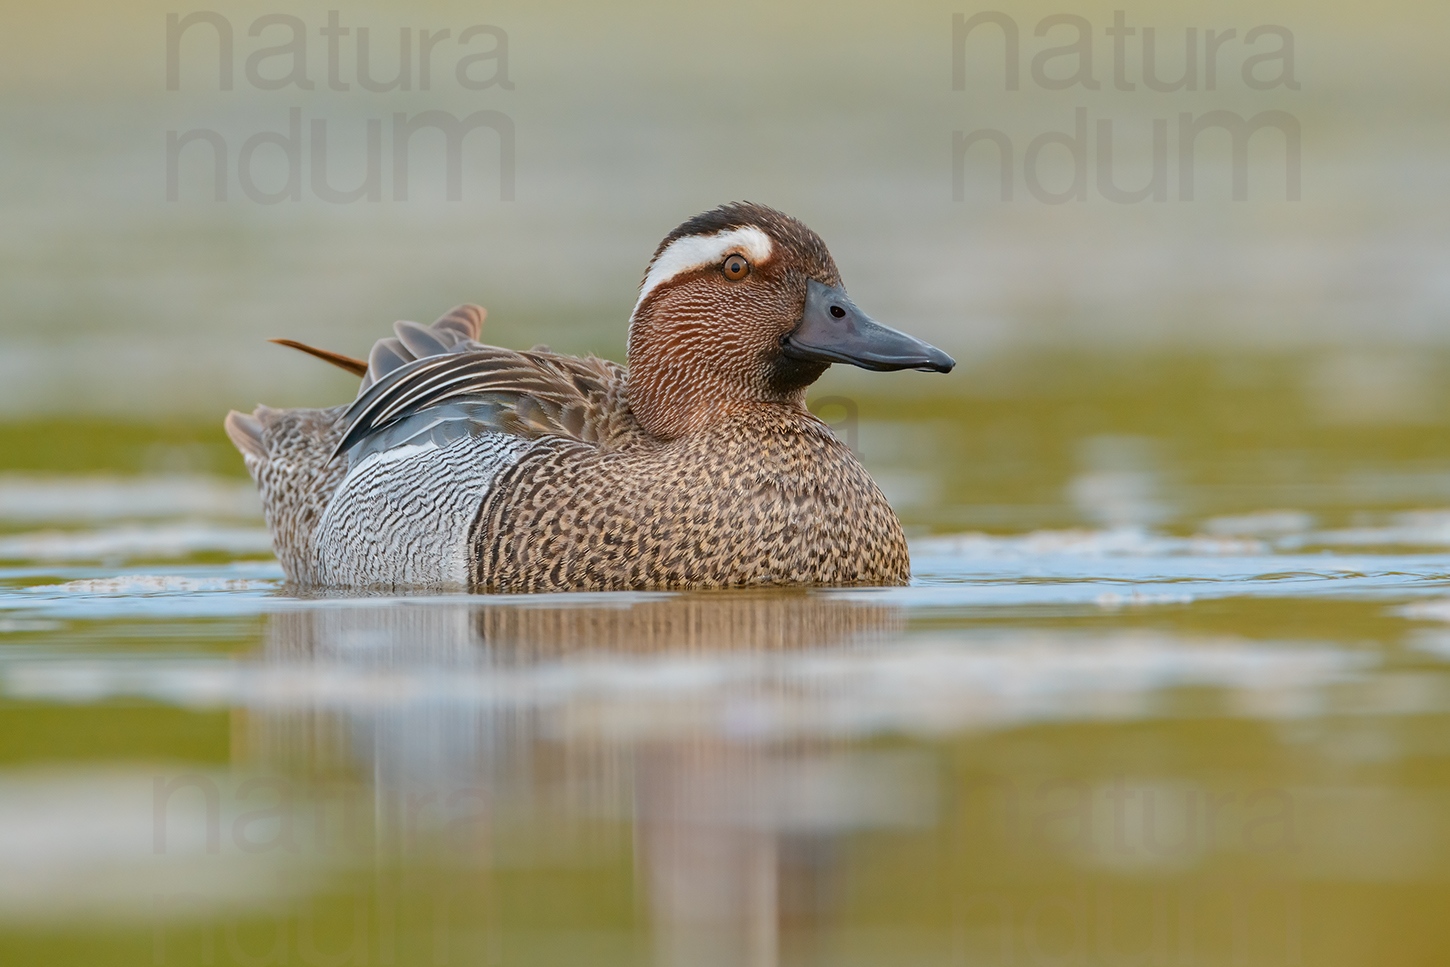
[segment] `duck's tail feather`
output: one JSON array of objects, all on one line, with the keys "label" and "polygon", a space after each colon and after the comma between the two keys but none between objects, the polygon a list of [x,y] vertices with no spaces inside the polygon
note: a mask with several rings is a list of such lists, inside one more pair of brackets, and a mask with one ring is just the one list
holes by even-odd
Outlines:
[{"label": "duck's tail feather", "polygon": [[291,580],[307,582],[313,579],[315,566],[311,545],[312,534],[347,469],[344,463],[329,463],[329,457],[343,431],[337,426],[342,407],[326,409],[275,409],[261,405],[250,415],[231,410],[224,422],[225,431],[241,453],[249,473],[257,483],[275,552]]},{"label": "duck's tail feather", "polygon": [[377,341],[366,360],[309,345],[289,338],[272,338],[270,342],[298,350],[323,360],[362,378],[360,393],[397,368],[424,357],[449,352],[461,344],[478,340],[487,313],[484,308],[471,304],[464,304],[454,308],[427,327],[413,321],[401,320],[394,323],[395,336]]},{"label": "duck's tail feather", "polygon": [[302,342],[285,338],[272,338],[270,342],[298,350],[330,363],[358,376],[364,376],[368,369],[368,361],[327,350],[311,346]]},{"label": "duck's tail feather", "polygon": [[224,420],[224,429],[230,439],[246,460],[262,460],[268,458],[261,422],[254,416],[231,409]]}]

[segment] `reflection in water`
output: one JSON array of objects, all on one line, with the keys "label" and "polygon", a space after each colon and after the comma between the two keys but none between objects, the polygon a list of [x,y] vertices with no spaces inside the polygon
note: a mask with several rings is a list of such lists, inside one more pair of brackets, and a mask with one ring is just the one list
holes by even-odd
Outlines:
[{"label": "reflection in water", "polygon": [[[443,699],[396,703],[348,703],[335,712],[297,706],[255,711],[246,720],[247,767],[310,777],[356,775],[369,790],[376,835],[389,839],[389,817],[402,822],[391,837],[406,846],[437,835],[465,865],[506,863],[516,845],[455,837],[468,809],[485,805],[491,815],[549,812],[563,819],[582,816],[631,824],[637,883],[650,918],[658,964],[776,964],[782,927],[813,933],[832,910],[835,840],[850,830],[928,824],[933,814],[932,771],[916,754],[851,751],[831,739],[764,740],[743,721],[738,735],[662,734],[654,728],[610,742],[577,727],[561,731],[535,707]],[[605,659],[624,663],[662,656],[832,651],[879,647],[903,633],[905,622],[899,608],[820,594],[764,594],[612,597],[572,607],[535,603],[405,603],[310,608],[271,616],[265,646],[266,661],[275,667],[317,673],[362,668],[377,676],[404,667],[415,682],[420,670],[468,676]],[[591,715],[588,697],[573,693],[566,716]]]},{"label": "reflection in water", "polygon": [[[918,541],[914,587],[825,593],[302,599],[280,593],[273,564],[8,570],[0,610],[0,962],[31,962],[36,935],[57,964],[631,964],[1441,963],[1445,946],[1435,933],[1402,932],[1389,952],[1338,941],[1369,937],[1417,912],[1439,916],[1450,859],[1442,763],[1450,696],[1441,515],[1400,510],[1341,528],[1316,515],[1283,512],[1225,517],[1186,537],[1132,527]],[[1285,554],[1289,546],[1426,547],[1414,553]],[[76,927],[104,922],[119,931],[87,949]]]},{"label": "reflection in water", "polygon": [[493,665],[572,657],[584,652],[613,655],[706,652],[770,652],[883,641],[904,629],[904,617],[897,606],[806,592],[723,592],[691,594],[534,595],[527,598],[462,598],[453,606],[410,607],[406,599],[389,599],[375,608],[348,598],[346,607],[277,616],[268,639],[268,654],[275,659],[360,660],[359,644],[386,646],[411,663],[436,660],[443,655]]}]

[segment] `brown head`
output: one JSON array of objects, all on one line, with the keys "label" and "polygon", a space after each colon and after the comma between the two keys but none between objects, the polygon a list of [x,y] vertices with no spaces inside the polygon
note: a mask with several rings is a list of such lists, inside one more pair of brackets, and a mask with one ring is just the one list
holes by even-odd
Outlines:
[{"label": "brown head", "polygon": [[701,429],[717,416],[738,413],[761,403],[804,406],[804,391],[835,361],[875,370],[914,369],[949,372],[955,361],[935,347],[874,322],[851,303],[825,242],[801,222],[768,207],[746,202],[726,205],[685,221],[661,242],[649,264],[631,320],[628,349],[630,405],[642,427],[665,440]]}]

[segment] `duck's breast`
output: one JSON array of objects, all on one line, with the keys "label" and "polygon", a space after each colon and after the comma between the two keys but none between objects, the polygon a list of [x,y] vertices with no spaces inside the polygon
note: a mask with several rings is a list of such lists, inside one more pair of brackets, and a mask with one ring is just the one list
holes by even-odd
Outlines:
[{"label": "duck's breast", "polygon": [[482,508],[475,536],[477,579],[483,589],[495,591],[636,590],[776,586],[897,585],[909,580],[909,556],[899,522],[865,469],[823,424],[791,412],[779,416],[769,411],[663,446],[602,455],[579,447],[541,446],[501,478]]}]

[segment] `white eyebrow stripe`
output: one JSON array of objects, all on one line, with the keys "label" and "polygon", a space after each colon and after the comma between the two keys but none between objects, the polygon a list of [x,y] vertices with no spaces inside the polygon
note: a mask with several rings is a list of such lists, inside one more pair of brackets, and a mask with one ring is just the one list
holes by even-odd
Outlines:
[{"label": "white eyebrow stripe", "polygon": [[741,252],[753,264],[763,263],[772,255],[773,242],[765,232],[754,226],[743,226],[714,234],[685,236],[674,241],[654,260],[641,287],[635,310],[655,288],[684,273],[720,262],[731,252]]}]

